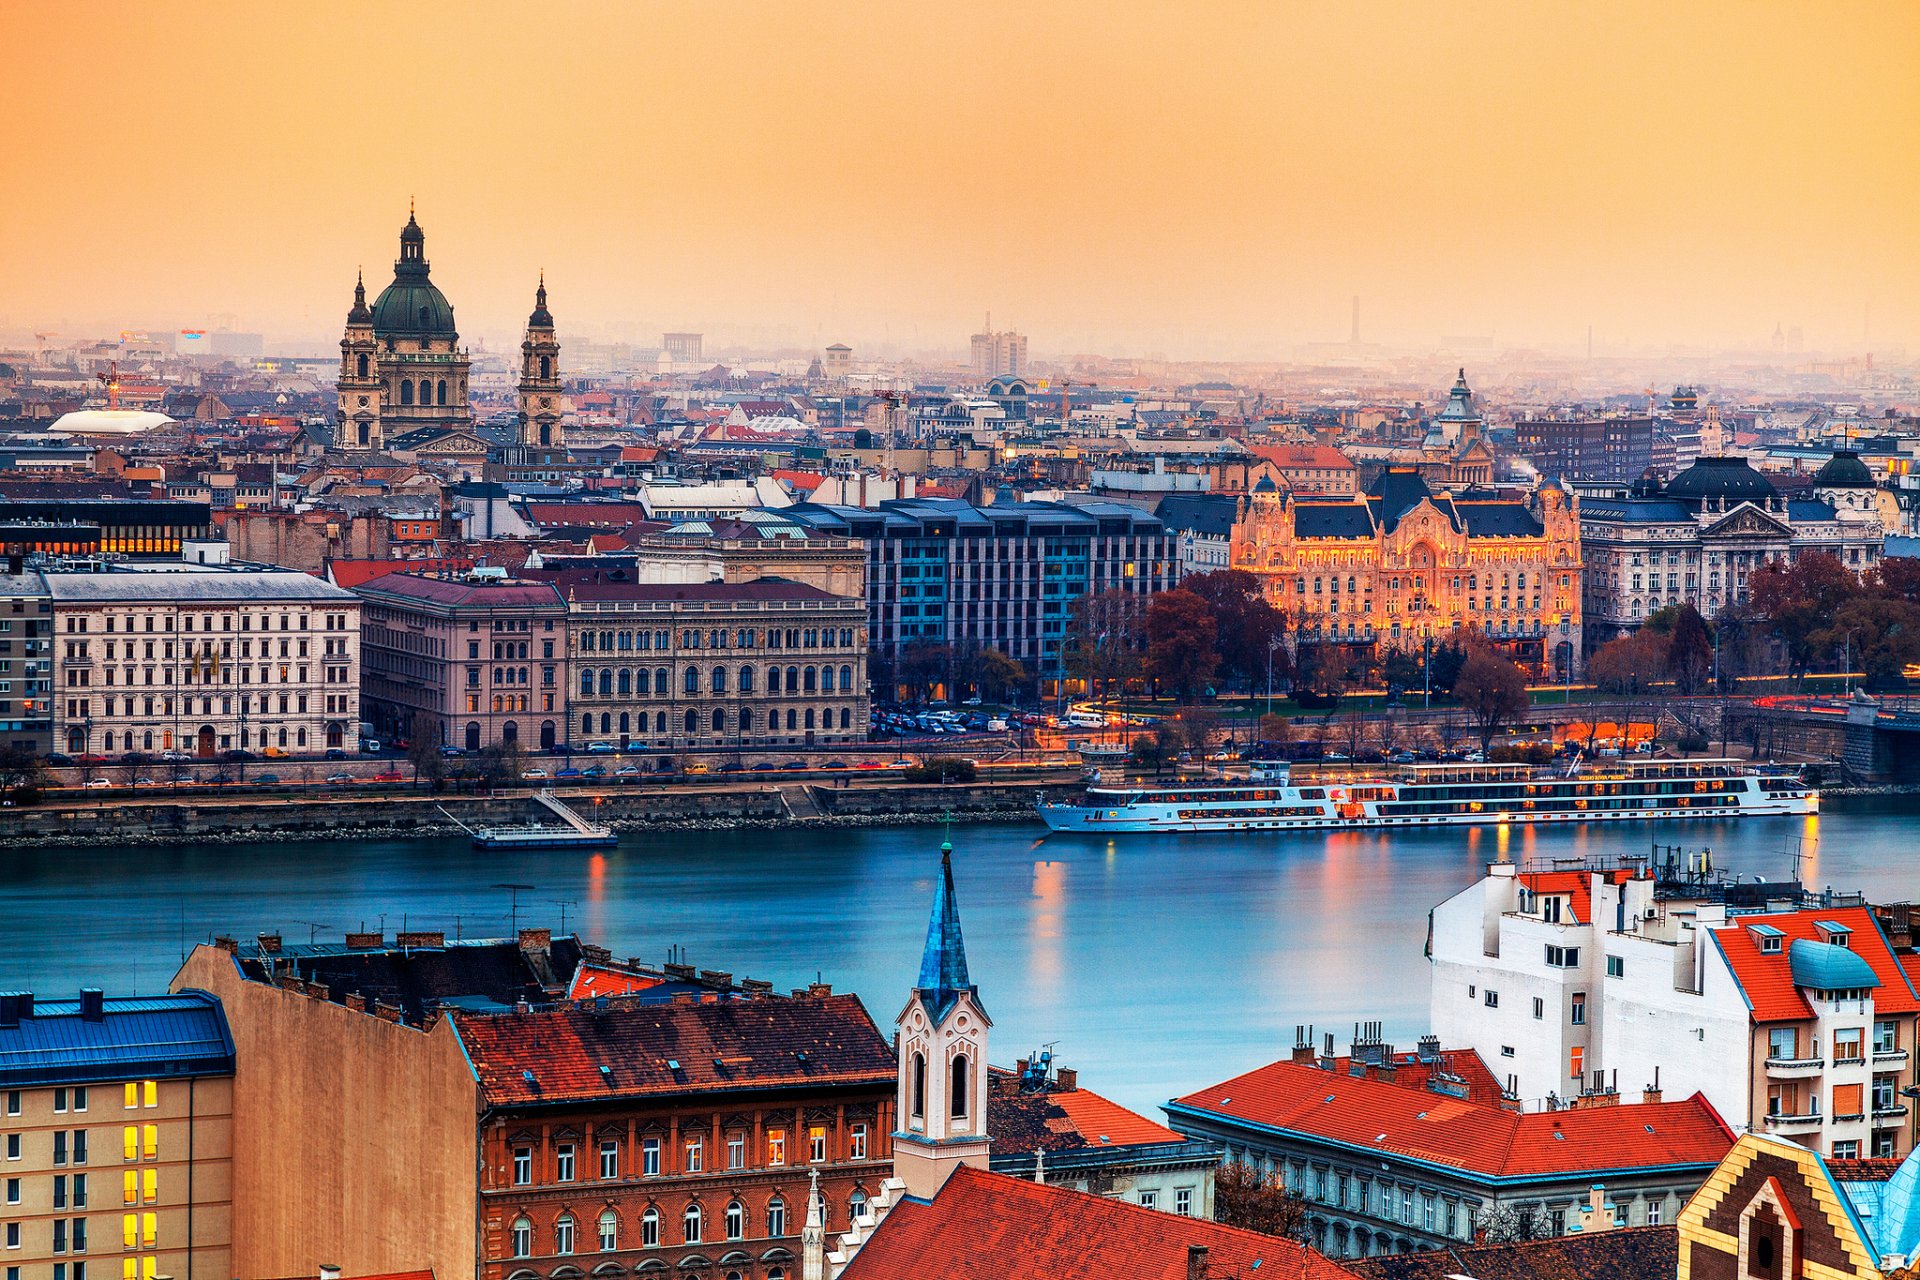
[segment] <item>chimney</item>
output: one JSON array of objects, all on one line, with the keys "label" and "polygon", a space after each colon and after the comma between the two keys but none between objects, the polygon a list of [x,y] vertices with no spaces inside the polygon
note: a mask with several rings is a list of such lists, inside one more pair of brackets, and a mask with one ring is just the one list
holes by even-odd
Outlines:
[{"label": "chimney", "polygon": [[104,1021],[104,995],[102,989],[93,987],[81,988],[80,997],[81,1016],[83,1021],[96,1023]]},{"label": "chimney", "polygon": [[549,951],[551,946],[551,930],[544,928],[524,928],[519,930],[518,939],[519,946],[522,951]]},{"label": "chimney", "polygon": [[1659,1068],[1656,1064],[1652,1083],[1644,1088],[1643,1095],[1643,1103],[1660,1103],[1663,1099],[1663,1093],[1660,1085]]},{"label": "chimney", "polygon": [[1331,1031],[1324,1034],[1324,1043],[1319,1065],[1322,1070],[1333,1071],[1334,1056],[1334,1035]]},{"label": "chimney", "polygon": [[367,950],[381,948],[384,944],[384,936],[378,932],[352,932],[346,934],[344,941],[347,948],[351,950]]},{"label": "chimney", "polygon": [[236,939],[226,936],[217,936],[214,941],[214,945],[219,949],[231,954],[237,954],[239,945]]},{"label": "chimney", "polygon": [[1056,1070],[1055,1077],[1055,1089],[1059,1091],[1077,1091],[1077,1069],[1073,1069],[1061,1067]]},{"label": "chimney", "polygon": [[1186,1280],[1208,1280],[1210,1269],[1208,1258],[1209,1250],[1205,1245],[1189,1245],[1187,1253]]},{"label": "chimney", "polygon": [[282,949],[282,936],[277,933],[262,933],[257,935],[257,939],[260,950],[267,954],[279,954]]},{"label": "chimney", "polygon": [[1024,1057],[1016,1059],[1015,1070],[1015,1076],[1023,1080],[1027,1075],[1030,1063],[1030,1059]]},{"label": "chimney", "polygon": [[17,993],[19,1017],[24,1020],[34,1017],[34,995],[29,990]]},{"label": "chimney", "polygon": [[423,931],[421,932],[404,932],[396,934],[396,946],[403,948],[440,948],[445,946],[445,932],[435,931]]},{"label": "chimney", "polygon": [[341,1268],[336,1264],[322,1263],[318,1269],[318,1280],[341,1280]]},{"label": "chimney", "polygon": [[0,993],[0,1028],[9,1029],[17,1029],[19,1025],[19,996],[15,993]]},{"label": "chimney", "polygon": [[1290,1061],[1296,1063],[1309,1062],[1314,1058],[1313,1045],[1313,1030],[1311,1026],[1297,1025],[1295,1040],[1292,1050]]},{"label": "chimney", "polygon": [[816,998],[830,996],[832,992],[831,984],[820,982],[809,984],[807,991],[808,996]]}]

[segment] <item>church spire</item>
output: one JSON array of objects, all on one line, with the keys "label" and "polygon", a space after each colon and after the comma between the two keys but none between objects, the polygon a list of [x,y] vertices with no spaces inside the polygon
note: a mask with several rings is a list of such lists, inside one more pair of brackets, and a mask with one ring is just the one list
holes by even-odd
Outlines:
[{"label": "church spire", "polygon": [[961,993],[977,996],[977,990],[970,981],[953,877],[951,854],[952,846],[949,841],[942,844],[941,878],[936,887],[916,990],[934,1020],[939,1022]]},{"label": "church spire", "polygon": [[354,294],[354,302],[348,317],[348,324],[353,325],[370,325],[373,320],[372,314],[366,303],[363,272],[357,271],[356,284]]},{"label": "church spire", "polygon": [[536,291],[536,307],[530,315],[528,324],[530,328],[553,328],[553,319],[547,306],[547,293],[544,283],[544,270],[540,272],[538,287]]},{"label": "church spire", "polygon": [[825,1280],[825,1225],[823,1217],[818,1168],[809,1171],[808,1206],[802,1236],[803,1253],[802,1280]]}]

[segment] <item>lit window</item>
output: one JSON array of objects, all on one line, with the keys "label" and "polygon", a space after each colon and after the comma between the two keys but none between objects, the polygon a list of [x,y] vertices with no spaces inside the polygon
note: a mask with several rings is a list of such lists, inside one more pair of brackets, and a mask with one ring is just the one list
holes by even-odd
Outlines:
[{"label": "lit window", "polygon": [[786,1134],[784,1128],[775,1128],[768,1131],[768,1164],[772,1166],[783,1166],[786,1162]]},{"label": "lit window", "polygon": [[158,1158],[158,1126],[153,1124],[142,1125],[142,1152],[143,1158],[150,1159]]},{"label": "lit window", "polygon": [[824,1127],[815,1126],[809,1129],[809,1159],[811,1163],[821,1163],[827,1160],[827,1142],[826,1131]]},{"label": "lit window", "polygon": [[158,1106],[158,1086],[156,1080],[148,1080],[143,1083],[144,1106],[149,1108]]}]

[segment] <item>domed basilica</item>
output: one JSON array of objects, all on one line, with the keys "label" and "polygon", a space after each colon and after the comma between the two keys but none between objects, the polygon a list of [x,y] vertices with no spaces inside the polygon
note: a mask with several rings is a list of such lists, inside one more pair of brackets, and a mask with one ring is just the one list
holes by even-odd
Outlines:
[{"label": "domed basilica", "polygon": [[[421,431],[433,433],[472,432],[473,424],[468,388],[471,361],[455,327],[453,307],[430,278],[430,266],[424,251],[424,233],[412,213],[400,234],[400,255],[394,265],[394,278],[369,308],[363,280],[357,281],[341,347],[337,448],[378,451],[402,436]],[[519,392],[521,445],[561,445],[562,386],[559,374],[559,348],[542,278],[523,344]]]}]

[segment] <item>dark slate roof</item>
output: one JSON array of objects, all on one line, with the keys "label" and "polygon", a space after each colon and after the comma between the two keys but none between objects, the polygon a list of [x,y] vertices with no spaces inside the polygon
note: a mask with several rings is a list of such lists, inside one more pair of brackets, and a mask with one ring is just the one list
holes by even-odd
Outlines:
[{"label": "dark slate roof", "polygon": [[1820,500],[1790,500],[1786,502],[1788,520],[1795,523],[1806,522],[1833,521],[1838,515],[1831,503]]},{"label": "dark slate roof", "polygon": [[1468,537],[1534,537],[1544,534],[1544,526],[1523,503],[1504,501],[1460,501],[1452,504],[1459,519],[1464,520]]},{"label": "dark slate roof", "polygon": [[1410,470],[1390,467],[1382,472],[1367,489],[1369,499],[1376,499],[1382,522],[1390,529],[1396,525],[1400,517],[1424,500],[1433,497],[1430,489],[1417,473]]},{"label": "dark slate roof", "polygon": [[846,1085],[887,1088],[896,1080],[896,1064],[890,1040],[882,1036],[857,996],[825,995],[682,1005],[587,1001],[526,1013],[451,1015],[489,1106],[515,1106],[728,1092],[741,1090]]},{"label": "dark slate roof", "polygon": [[97,1022],[82,1018],[80,1001],[40,1001],[13,1026],[0,1026],[0,1086],[19,1087],[138,1078],[176,1078],[228,1074],[234,1069],[234,1046],[219,1000],[207,992],[189,989],[167,996],[106,999],[102,1003],[103,1014]]},{"label": "dark slate roof", "polygon": [[1458,1245],[1420,1253],[1382,1256],[1342,1263],[1353,1273],[1374,1280],[1453,1280],[1464,1275],[1477,1280],[1671,1280],[1678,1268],[1677,1227],[1669,1225],[1617,1229],[1520,1243],[1470,1246]]},{"label": "dark slate roof", "polygon": [[1777,492],[1771,481],[1751,467],[1744,457],[1702,457],[1667,483],[1663,491],[1664,496],[1688,502],[1723,498],[1729,502],[1754,501],[1775,497]]},{"label": "dark slate roof", "polygon": [[1155,515],[1171,529],[1208,537],[1225,538],[1230,536],[1238,508],[1237,499],[1224,495],[1180,495],[1164,497],[1155,508]]},{"label": "dark slate roof", "polygon": [[1593,497],[1581,499],[1580,516],[1584,519],[1601,519],[1625,523],[1690,523],[1694,516],[1681,502],[1665,499]]},{"label": "dark slate roof", "polygon": [[916,989],[916,993],[934,1023],[938,1024],[963,993],[978,1001],[977,989],[970,980],[953,879],[950,844],[942,844],[942,877],[936,886]]},{"label": "dark slate roof", "polygon": [[1860,459],[1858,453],[1850,450],[1839,450],[1815,474],[1814,481],[1817,486],[1867,488],[1876,487],[1872,473]]},{"label": "dark slate roof", "polygon": [[[274,957],[283,973],[291,968],[302,980],[325,983],[336,1002],[351,993],[403,1007],[409,1021],[417,1025],[427,1011],[456,1003],[470,1006],[477,1001],[509,1008],[523,998],[536,1005],[550,1000],[546,987],[565,988],[582,955],[577,938],[554,938],[546,952],[528,955],[514,939],[453,941],[441,946],[352,950],[338,944],[308,946],[288,945]],[[265,980],[265,970],[257,956],[242,957],[241,966],[250,977]]]},{"label": "dark slate roof", "polygon": [[1318,538],[1370,538],[1374,536],[1374,525],[1369,506],[1351,502],[1335,502],[1325,503],[1301,502],[1294,505],[1294,531],[1297,537]]}]

